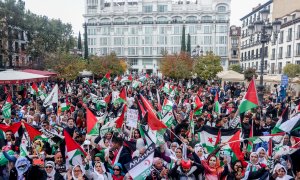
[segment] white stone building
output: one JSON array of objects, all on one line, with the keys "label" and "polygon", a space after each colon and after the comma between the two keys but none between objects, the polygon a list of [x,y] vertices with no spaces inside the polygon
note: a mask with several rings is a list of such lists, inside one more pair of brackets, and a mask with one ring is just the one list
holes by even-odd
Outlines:
[{"label": "white stone building", "polygon": [[222,56],[222,65],[227,69],[228,61],[228,43],[230,8],[231,0],[157,0],[86,0],[85,5],[85,14],[83,15],[87,24],[88,42],[89,53],[100,56],[107,55],[114,51],[119,57],[125,58],[131,66],[131,71],[135,71],[153,73],[159,73],[159,62],[164,51],[170,54],[180,52],[181,46],[181,31],[184,24],[186,28],[186,35],[190,34],[192,51],[198,47],[205,53],[212,50],[216,55]]},{"label": "white stone building", "polygon": [[[244,70],[248,68],[253,68],[259,71],[260,71],[260,67],[261,57],[262,46],[260,42],[260,34],[252,35],[252,37],[248,31],[248,26],[256,21],[261,20],[261,16],[260,11],[264,9],[266,9],[270,10],[270,13],[268,17],[269,21],[272,21],[272,12],[273,0],[270,0],[264,4],[256,7],[252,9],[252,12],[241,18],[242,24],[241,48],[240,57],[241,55],[241,60],[240,62],[241,66]],[[265,48],[264,67],[264,73],[268,73],[270,69],[270,65],[268,53],[269,49],[268,45],[267,44]]]},{"label": "white stone building", "polygon": [[278,39],[276,42],[272,41],[270,49],[270,62],[271,66],[270,71],[271,74],[282,74],[284,68],[286,64],[292,63],[293,64],[300,64],[300,10],[295,10],[297,11],[294,11],[289,14],[279,18],[282,22],[280,34],[278,35]]}]

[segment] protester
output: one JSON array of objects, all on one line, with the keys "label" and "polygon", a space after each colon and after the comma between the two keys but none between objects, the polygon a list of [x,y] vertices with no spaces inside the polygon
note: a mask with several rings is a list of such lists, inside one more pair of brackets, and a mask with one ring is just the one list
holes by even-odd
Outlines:
[{"label": "protester", "polygon": [[[27,91],[17,91],[18,85],[14,85],[14,94],[10,86],[0,86],[8,89],[1,99],[0,128],[1,132],[0,145],[2,152],[0,156],[0,176],[6,179],[10,179],[85,180],[91,179],[96,180],[150,179],[166,180],[171,179],[213,180],[222,179],[234,180],[259,179],[263,180],[272,179],[300,179],[299,153],[300,143],[300,132],[299,97],[286,98],[278,97],[273,93],[266,93],[261,105],[258,101],[254,81],[249,82],[249,86],[227,82],[223,85],[217,81],[207,81],[198,79],[176,80],[167,77],[161,78],[144,74],[123,76],[114,80],[107,74],[102,80],[80,79],[70,82],[63,80],[27,83],[23,84]],[[42,94],[48,96],[43,99]]]}]

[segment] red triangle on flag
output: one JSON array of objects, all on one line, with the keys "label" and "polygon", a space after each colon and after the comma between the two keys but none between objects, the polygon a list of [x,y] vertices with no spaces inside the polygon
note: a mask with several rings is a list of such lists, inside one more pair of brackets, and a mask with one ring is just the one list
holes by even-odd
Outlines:
[{"label": "red triangle on flag", "polygon": [[151,105],[147,99],[145,99],[141,94],[140,96],[142,101],[145,107],[145,109],[148,113],[148,124],[151,130],[160,130],[164,128],[167,128],[167,126],[160,121],[159,120],[156,115]]},{"label": "red triangle on flag", "polygon": [[240,149],[240,135],[241,131],[240,130],[236,132],[231,138],[228,142],[230,147],[232,151],[235,155],[237,158],[238,159],[243,158],[242,153]]},{"label": "red triangle on flag", "polygon": [[109,79],[110,77],[110,72],[108,72],[107,74],[106,72],[105,78]]},{"label": "red triangle on flag", "polygon": [[32,89],[35,90],[36,94],[38,91],[38,87],[35,82],[32,84]]},{"label": "red triangle on flag", "polygon": [[138,101],[138,105],[140,109],[142,114],[142,118],[144,118],[146,114],[146,112],[144,108],[138,100],[137,103]]},{"label": "red triangle on flag", "polygon": [[244,98],[249,101],[257,105],[259,104],[258,101],[257,93],[255,84],[254,79],[252,79],[249,84],[248,89]]},{"label": "red triangle on flag", "polygon": [[118,118],[115,122],[116,124],[116,128],[121,128],[124,122],[125,116],[125,111],[127,110],[127,106],[125,105],[124,104],[124,108],[123,108],[121,116],[119,117]]},{"label": "red triangle on flag", "polygon": [[42,134],[42,133],[27,123],[24,123],[25,127],[26,130],[29,136],[31,141],[33,141],[37,136],[41,136]]},{"label": "red triangle on flag", "polygon": [[105,104],[109,104],[111,100],[112,94],[111,92],[110,95],[109,93],[106,97],[105,95],[104,101],[107,103]]},{"label": "red triangle on flag", "polygon": [[195,104],[196,106],[194,110],[195,111],[200,110],[198,109],[202,108],[203,104],[200,99],[199,96],[196,96],[195,100]]},{"label": "red triangle on flag", "polygon": [[128,80],[131,81],[133,80],[131,73],[128,77]]},{"label": "red triangle on flag", "polygon": [[126,87],[124,86],[119,95],[119,97],[125,101],[127,100],[126,95]]},{"label": "red triangle on flag", "polygon": [[21,122],[18,122],[11,125],[12,126],[7,126],[3,124],[0,124],[0,130],[4,131],[5,132],[9,130],[13,132],[14,135],[19,129],[21,125]]},{"label": "red triangle on flag", "polygon": [[86,157],[87,154],[86,153],[76,141],[72,139],[72,138],[66,130],[64,130],[63,135],[64,133],[66,148],[67,146],[67,152],[74,151],[72,150],[77,150],[77,149],[81,151]]},{"label": "red triangle on flag", "polygon": [[97,123],[97,119],[93,113],[87,108],[86,109],[86,113],[87,129],[87,134],[89,134],[93,128],[94,128]]}]

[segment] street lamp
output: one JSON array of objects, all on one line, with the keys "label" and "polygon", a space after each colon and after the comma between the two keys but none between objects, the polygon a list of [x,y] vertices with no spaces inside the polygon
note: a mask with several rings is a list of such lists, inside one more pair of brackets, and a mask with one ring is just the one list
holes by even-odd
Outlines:
[{"label": "street lamp", "polygon": [[258,88],[258,96],[261,106],[263,102],[263,93],[264,89],[263,80],[264,60],[265,54],[265,44],[269,42],[271,39],[272,33],[274,37],[274,40],[276,40],[280,31],[281,23],[281,22],[277,20],[272,23],[269,22],[268,17],[268,16],[270,12],[268,9],[265,9],[260,11],[261,16],[261,20],[256,21],[252,24],[248,26],[248,31],[251,37],[250,36],[250,41],[252,41],[252,38],[254,34],[260,35],[260,42],[262,46],[261,53],[260,72],[260,82]]}]

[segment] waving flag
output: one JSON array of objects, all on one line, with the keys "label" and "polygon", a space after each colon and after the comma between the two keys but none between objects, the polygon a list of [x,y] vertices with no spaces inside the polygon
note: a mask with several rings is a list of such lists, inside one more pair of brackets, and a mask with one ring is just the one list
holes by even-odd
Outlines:
[{"label": "waving flag", "polygon": [[256,89],[254,79],[252,79],[249,84],[248,89],[239,107],[239,112],[242,113],[247,112],[247,111],[257,107],[259,103],[258,102],[257,92]]},{"label": "waving flag", "polygon": [[9,94],[7,94],[7,98],[5,103],[2,108],[2,112],[3,118],[8,119],[12,118],[11,117],[11,108],[12,102],[11,95]]},{"label": "waving flag", "polygon": [[54,103],[58,103],[58,85],[56,84],[49,95],[48,95],[43,104],[44,107],[46,107],[53,104]]},{"label": "waving flag", "polygon": [[74,140],[72,138],[65,129],[64,132],[66,148],[66,159],[67,163],[65,164],[73,166],[76,165],[82,165],[82,160],[81,155],[87,156],[85,155],[87,155],[78,143]]},{"label": "waving flag", "polygon": [[108,72],[102,79],[100,82],[101,85],[108,83],[110,78],[110,72]]},{"label": "waving flag", "polygon": [[87,108],[86,107],[86,112],[87,128],[87,134],[91,135],[95,135],[98,136],[99,134],[99,127],[97,121],[97,119],[93,113]]}]

